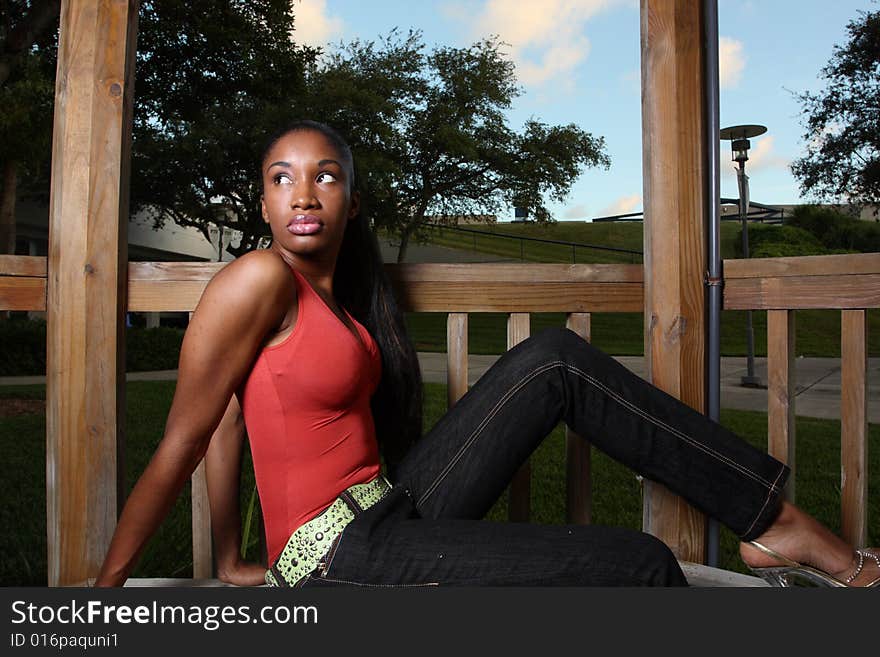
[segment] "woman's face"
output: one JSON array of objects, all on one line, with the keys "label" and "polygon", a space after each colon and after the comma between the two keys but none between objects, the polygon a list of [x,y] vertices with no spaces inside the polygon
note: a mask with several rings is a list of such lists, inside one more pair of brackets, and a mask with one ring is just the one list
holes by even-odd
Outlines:
[{"label": "woman's face", "polygon": [[273,247],[304,257],[329,257],[335,261],[347,224],[358,212],[358,197],[350,191],[350,167],[329,140],[320,132],[308,130],[286,133],[270,148],[264,160],[262,174],[263,184],[262,217],[270,226],[273,236]]}]

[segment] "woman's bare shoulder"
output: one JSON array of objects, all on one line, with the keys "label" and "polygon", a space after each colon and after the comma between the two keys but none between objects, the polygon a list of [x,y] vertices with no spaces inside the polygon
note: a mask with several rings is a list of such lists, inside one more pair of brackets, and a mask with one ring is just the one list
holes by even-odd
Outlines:
[{"label": "woman's bare shoulder", "polygon": [[278,253],[267,250],[259,250],[241,256],[219,271],[210,281],[202,295],[195,313],[211,316],[214,312],[228,318],[235,316],[249,317],[253,321],[266,320],[267,328],[279,326],[289,309],[292,301],[296,299],[296,288],[294,278],[289,267]]},{"label": "woman's bare shoulder", "polygon": [[236,259],[219,271],[210,282],[213,287],[231,288],[232,287],[244,289],[251,293],[268,291],[280,288],[286,291],[295,289],[293,278],[289,267],[278,253],[268,249],[260,249],[248,253]]}]

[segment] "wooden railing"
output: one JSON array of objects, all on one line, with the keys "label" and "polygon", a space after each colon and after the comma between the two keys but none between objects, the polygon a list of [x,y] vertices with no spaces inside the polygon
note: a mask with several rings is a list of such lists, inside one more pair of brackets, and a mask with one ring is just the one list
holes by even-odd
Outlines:
[{"label": "wooden railing", "polygon": [[[867,479],[866,309],[880,307],[880,254],[724,261],[724,308],[768,310],[769,452],[794,466],[794,310],[805,308],[833,308],[842,310],[842,508],[844,537],[862,545],[866,535]],[[589,341],[591,312],[639,312],[643,310],[643,269],[641,265],[510,265],[506,264],[424,265],[388,265],[388,271],[404,310],[447,313],[448,400],[451,405],[467,391],[468,357],[467,335],[468,313],[497,312],[508,313],[508,348],[528,337],[530,312],[566,312],[567,326]],[[208,281],[224,265],[217,263],[170,263],[151,262],[128,264],[128,310],[138,312],[193,311]],[[0,309],[45,311],[47,285],[46,258],[0,256]],[[570,522],[590,522],[590,479],[589,444],[567,432],[567,514]],[[193,561],[195,578],[212,577],[210,522],[202,467],[193,476]],[[510,517],[518,521],[528,518],[530,470],[526,464],[510,486]]]},{"label": "wooden railing", "polygon": [[[856,545],[865,545],[867,530],[868,481],[867,476],[867,309],[880,307],[880,254],[865,254],[738,260],[724,261],[724,309],[767,310],[768,396],[768,452],[795,468],[795,422],[794,370],[795,348],[794,311],[802,309],[836,309],[841,311],[841,532],[844,538]],[[790,498],[794,497],[793,476],[787,492]]]}]

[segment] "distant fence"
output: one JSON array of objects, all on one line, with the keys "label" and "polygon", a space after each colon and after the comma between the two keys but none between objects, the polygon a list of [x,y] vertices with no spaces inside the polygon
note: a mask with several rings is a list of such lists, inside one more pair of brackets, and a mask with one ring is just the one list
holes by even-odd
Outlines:
[{"label": "distant fence", "polygon": [[643,251],[615,247],[557,240],[521,236],[490,232],[426,222],[421,227],[453,231],[473,235],[473,249],[477,251],[477,237],[481,237],[514,240],[519,241],[520,260],[525,260],[525,242],[531,242],[564,246],[570,249],[572,263],[577,263],[577,249],[591,249],[599,251],[623,254],[628,257],[632,264],[642,263]]}]

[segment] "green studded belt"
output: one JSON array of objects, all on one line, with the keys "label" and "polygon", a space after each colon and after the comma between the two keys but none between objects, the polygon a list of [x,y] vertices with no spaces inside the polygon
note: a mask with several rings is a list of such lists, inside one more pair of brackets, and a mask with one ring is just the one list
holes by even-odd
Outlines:
[{"label": "green studded belt", "polygon": [[295,530],[275,562],[265,574],[265,581],[270,586],[287,587],[298,586],[306,577],[320,567],[329,567],[329,561],[324,562],[345,526],[364,510],[372,506],[384,497],[391,489],[391,485],[382,475],[366,483],[353,485],[341,493],[327,509]]}]

